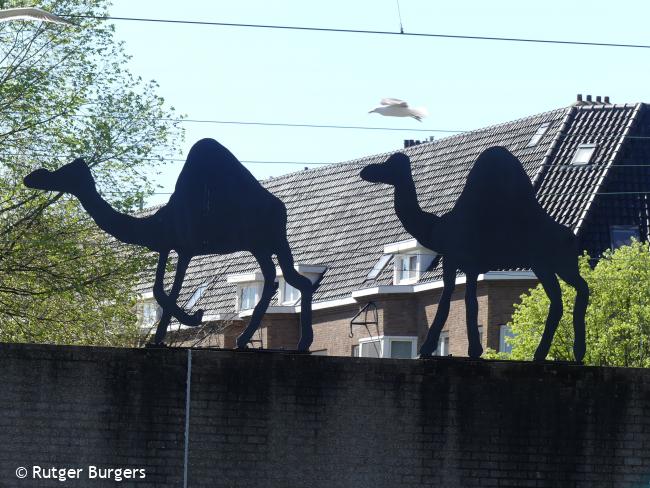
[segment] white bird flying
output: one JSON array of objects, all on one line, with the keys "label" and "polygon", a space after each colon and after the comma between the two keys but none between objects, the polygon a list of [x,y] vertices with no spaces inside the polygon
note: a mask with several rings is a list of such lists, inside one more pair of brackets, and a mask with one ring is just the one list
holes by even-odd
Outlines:
[{"label": "white bird flying", "polygon": [[33,7],[26,7],[24,8],[12,8],[0,10],[0,22],[17,20],[40,21],[64,24],[74,25],[73,23],[39,8]]},{"label": "white bird flying", "polygon": [[384,116],[403,117],[411,117],[419,121],[428,115],[427,109],[424,107],[411,108],[405,101],[393,98],[385,98],[380,101],[381,105],[368,112],[371,113],[378,113]]}]

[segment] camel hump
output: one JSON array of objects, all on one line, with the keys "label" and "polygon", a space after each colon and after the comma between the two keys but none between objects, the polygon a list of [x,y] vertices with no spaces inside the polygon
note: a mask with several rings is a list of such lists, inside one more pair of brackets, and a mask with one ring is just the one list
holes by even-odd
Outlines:
[{"label": "camel hump", "polygon": [[210,138],[200,140],[193,145],[189,152],[185,163],[176,184],[176,192],[194,191],[198,188],[207,185],[216,191],[225,193],[233,191],[238,192],[254,191],[262,187],[257,180],[243,164],[225,147],[215,140]]},{"label": "camel hump", "polygon": [[514,202],[522,203],[535,201],[535,194],[533,186],[520,161],[504,147],[496,146],[485,150],[478,157],[468,175],[467,180],[459,201],[463,200],[474,201],[483,206],[485,201],[509,203]]},{"label": "camel hump", "polygon": [[493,188],[497,188],[506,186],[528,192],[533,196],[534,190],[531,181],[525,172],[521,163],[512,153],[505,148],[500,146],[496,146],[487,149],[480,154],[468,176],[467,185],[484,185],[488,184]]}]

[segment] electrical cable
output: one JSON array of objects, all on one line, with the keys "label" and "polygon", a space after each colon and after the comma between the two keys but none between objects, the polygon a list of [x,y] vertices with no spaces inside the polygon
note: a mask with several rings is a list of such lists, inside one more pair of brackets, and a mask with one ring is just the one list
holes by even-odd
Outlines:
[{"label": "electrical cable", "polygon": [[78,18],[86,18],[98,20],[129,21],[155,23],[163,23],[185,25],[197,25],[221,27],[251,28],[277,30],[302,31],[318,32],[394,36],[405,36],[423,38],[432,38],[474,40],[546,44],[600,47],[633,48],[650,49],[650,45],[642,44],[564,40],[494,36],[487,36],[452,34],[402,32],[378,30],[314,27],[287,25],[237,23],[206,21],[180,20],[137,17],[107,16],[71,15],[61,15],[61,17],[73,19]]}]

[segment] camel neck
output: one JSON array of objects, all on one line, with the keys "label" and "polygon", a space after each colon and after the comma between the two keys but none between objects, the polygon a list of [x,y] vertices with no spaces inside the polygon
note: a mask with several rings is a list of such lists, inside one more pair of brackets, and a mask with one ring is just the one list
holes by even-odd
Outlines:
[{"label": "camel neck", "polygon": [[109,203],[105,201],[97,191],[93,184],[91,187],[76,195],[84,208],[99,227],[106,232],[122,242],[146,247],[154,251],[160,251],[157,243],[160,239],[161,233],[160,225],[156,222],[153,216],[138,218],[116,211]]},{"label": "camel neck", "polygon": [[395,210],[406,231],[422,243],[431,240],[433,228],[438,219],[435,215],[423,211],[419,204],[417,196],[416,189],[410,170],[395,186],[394,201]]}]

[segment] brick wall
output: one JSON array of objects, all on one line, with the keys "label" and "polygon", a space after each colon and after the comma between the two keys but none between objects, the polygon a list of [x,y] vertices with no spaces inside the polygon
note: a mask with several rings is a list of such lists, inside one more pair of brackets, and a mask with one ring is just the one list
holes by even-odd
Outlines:
[{"label": "brick wall", "polygon": [[[513,486],[524,487],[650,487],[650,374],[649,370],[583,367],[565,364],[478,361],[456,358],[439,358],[427,361],[366,359],[266,353],[193,350],[192,354],[187,473],[188,487],[353,487],[357,488]],[[113,487],[117,485],[166,488],[183,486],[185,452],[186,386],[188,349],[135,350],[0,344],[0,487]],[[146,478],[120,482],[87,478],[88,467],[145,469]],[[30,479],[33,466],[83,469],[80,480],[67,481]],[[28,467],[28,479],[16,479],[16,468]]]},{"label": "brick wall", "polygon": [[488,329],[487,346],[498,351],[500,336],[500,325],[505,325],[510,321],[514,310],[513,304],[521,302],[520,296],[539,283],[535,280],[506,280],[487,282],[486,285],[488,298],[487,321],[490,326]]},{"label": "brick wall", "polygon": [[[314,341],[310,349],[332,356],[351,356],[353,346],[359,344],[359,339],[377,335],[418,337],[418,347],[424,340],[435,315],[442,288],[413,294],[402,294],[370,296],[356,304],[313,311]],[[478,322],[482,329],[482,342],[484,349],[489,347],[498,351],[499,341],[499,326],[509,321],[513,311],[513,304],[520,301],[520,295],[536,284],[536,280],[509,280],[505,281],[483,281],[478,283],[477,294],[479,307]],[[298,343],[299,333],[299,314],[266,313],[254,340],[261,340],[264,348],[281,349],[294,349]],[[458,284],[452,297],[449,316],[443,330],[449,334],[451,355],[461,357],[466,356],[468,347],[465,312],[465,284]],[[202,340],[201,347],[235,348],[235,339],[248,323],[249,318],[230,324],[223,334],[217,334],[210,340]],[[369,300],[376,304],[379,324],[369,326],[370,331],[360,325],[353,326],[353,338],[349,337],[351,319]],[[175,345],[191,346],[196,343],[195,339],[181,341],[176,337]],[[193,329],[181,331],[194,338]],[[260,343],[256,342],[252,347],[259,347]]]}]

